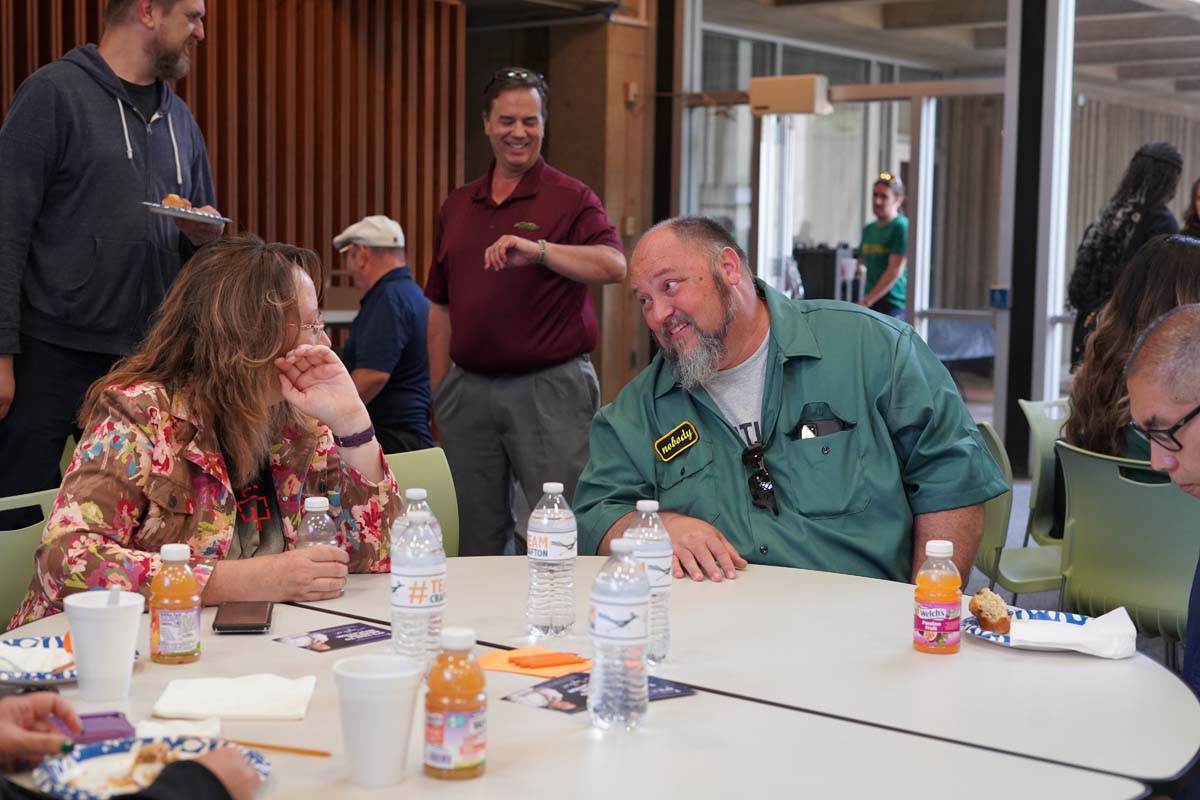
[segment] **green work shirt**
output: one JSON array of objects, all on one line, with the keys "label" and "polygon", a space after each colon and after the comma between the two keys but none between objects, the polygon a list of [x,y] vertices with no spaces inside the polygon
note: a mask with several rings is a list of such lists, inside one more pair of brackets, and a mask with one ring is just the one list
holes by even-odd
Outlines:
[{"label": "green work shirt", "polygon": [[[913,515],[975,505],[1009,489],[943,366],[908,324],[874,314],[861,307],[833,301],[794,302],[758,281],[770,315],[770,336],[761,416],[766,466],[773,480],[781,515],[753,506],[748,486],[749,469],[740,460],[744,443],[705,390],[683,391],[661,354],[594,417],[590,434],[590,458],[574,493],[581,553],[595,553],[606,532],[641,499],[658,499],[661,508],[707,521],[723,533],[742,556],[752,563],[799,567],[903,581],[912,579]],[[799,436],[799,422],[832,417],[843,420],[846,429],[811,438]]]},{"label": "green work shirt", "polygon": [[[908,243],[908,219],[903,215],[898,215],[887,224],[881,225],[876,221],[864,226],[860,248],[860,256],[866,268],[866,292],[870,293],[886,270],[890,255],[906,255]],[[880,301],[889,303],[896,308],[904,309],[906,304],[906,268],[888,292]]]}]

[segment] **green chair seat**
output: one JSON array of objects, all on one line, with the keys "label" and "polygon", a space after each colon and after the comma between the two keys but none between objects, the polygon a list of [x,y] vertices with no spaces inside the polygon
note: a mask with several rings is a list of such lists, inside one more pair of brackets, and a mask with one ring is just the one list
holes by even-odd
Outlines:
[{"label": "green chair seat", "polygon": [[449,466],[442,448],[429,448],[422,450],[391,454],[385,456],[400,489],[401,496],[407,488],[423,488],[427,490],[427,500],[442,529],[444,550],[447,556],[457,556],[459,544],[459,516],[457,496]]},{"label": "green chair seat", "polygon": [[11,531],[0,531],[0,627],[5,628],[20,604],[34,575],[34,555],[40,543],[45,526],[45,520],[49,515],[58,493],[57,488],[0,499],[0,512],[38,506],[42,510],[43,520],[24,528]]},{"label": "green chair seat", "polygon": [[1058,589],[1061,585],[1061,549],[1056,546],[1028,548],[1005,548],[1010,519],[1012,502],[1012,470],[1010,461],[998,434],[989,423],[978,423],[979,431],[989,451],[1009,486],[1010,490],[984,503],[984,529],[976,559],[975,566],[991,579],[991,589],[997,584],[1014,594],[1014,605],[1019,594]]},{"label": "green chair seat", "polygon": [[1065,561],[1063,603],[1066,610],[1094,617],[1124,605],[1139,632],[1149,637],[1162,636],[1177,642],[1185,637],[1188,603],[1193,577],[1200,554],[1200,504],[1172,484],[1147,482],[1162,478],[1144,462],[1095,454],[1061,441],[1056,444],[1066,483],[1067,512],[1064,530]]}]

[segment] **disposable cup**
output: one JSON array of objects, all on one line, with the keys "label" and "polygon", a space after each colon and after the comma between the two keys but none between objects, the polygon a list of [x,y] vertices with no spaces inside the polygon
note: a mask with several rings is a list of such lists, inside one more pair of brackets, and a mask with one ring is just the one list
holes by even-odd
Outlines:
[{"label": "disposable cup", "polygon": [[333,670],[338,691],[342,725],[350,782],[370,788],[398,784],[404,779],[417,696],[426,665],[413,659],[396,655],[363,655],[341,659],[333,664]]},{"label": "disposable cup", "polygon": [[64,608],[70,630],[80,698],[89,702],[113,702],[128,699],[141,618],[145,603],[143,595],[131,592],[89,591],[67,595],[64,599]]}]

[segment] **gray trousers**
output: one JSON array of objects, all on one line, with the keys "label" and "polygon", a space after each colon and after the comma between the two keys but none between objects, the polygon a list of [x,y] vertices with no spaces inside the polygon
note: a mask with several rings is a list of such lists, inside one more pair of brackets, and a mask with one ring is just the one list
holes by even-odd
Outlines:
[{"label": "gray trousers", "polygon": [[587,461],[590,423],[599,405],[599,383],[589,357],[584,355],[553,367],[518,376],[488,376],[470,373],[454,365],[439,385],[432,402],[440,440],[454,479],[460,515],[459,553],[463,556],[501,554],[515,526],[509,491],[514,477],[532,510],[540,499],[544,481],[563,482],[566,499],[571,503],[577,481]]}]

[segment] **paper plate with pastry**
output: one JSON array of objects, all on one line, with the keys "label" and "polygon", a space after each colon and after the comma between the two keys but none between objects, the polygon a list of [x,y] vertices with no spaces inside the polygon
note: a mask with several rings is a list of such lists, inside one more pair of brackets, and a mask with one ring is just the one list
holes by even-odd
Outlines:
[{"label": "paper plate with pastry", "polygon": [[0,640],[0,682],[27,685],[51,685],[67,683],[76,680],[74,658],[65,645],[63,637],[57,636],[31,637],[27,636]]},{"label": "paper plate with pastry", "polygon": [[994,592],[984,588],[971,599],[969,609],[972,615],[963,620],[962,632],[986,641],[1006,646],[1042,650],[1072,650],[1076,647],[1049,643],[1035,644],[1022,642],[1019,638],[1015,643],[1012,634],[1013,623],[1025,626],[1042,623],[1060,625],[1083,626],[1090,620],[1087,616],[1056,611],[1030,610],[1010,607]]},{"label": "paper plate with pastry", "polygon": [[230,218],[216,214],[206,213],[193,208],[190,201],[177,195],[169,194],[159,203],[144,201],[142,202],[152,213],[218,225],[233,221]]},{"label": "paper plate with pastry", "polygon": [[270,764],[259,752],[205,737],[159,737],[114,739],[78,747],[71,753],[46,760],[34,770],[33,777],[36,787],[50,796],[64,800],[105,800],[111,796],[136,792],[150,785],[165,766],[173,761],[198,758],[215,747],[232,746],[244,753],[249,763],[265,781],[270,772]]}]

